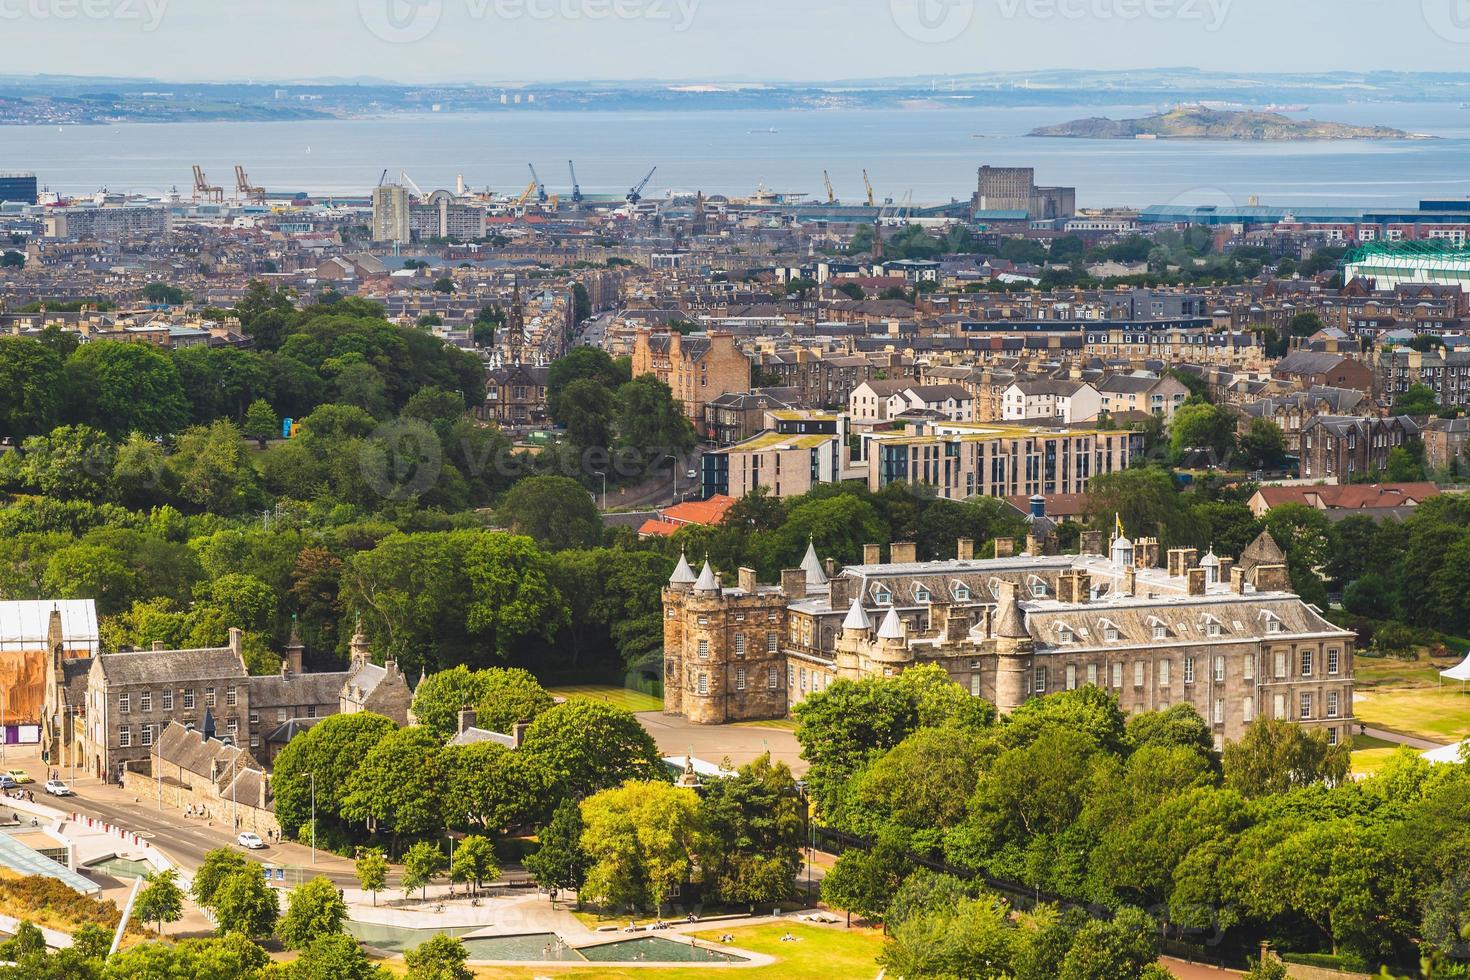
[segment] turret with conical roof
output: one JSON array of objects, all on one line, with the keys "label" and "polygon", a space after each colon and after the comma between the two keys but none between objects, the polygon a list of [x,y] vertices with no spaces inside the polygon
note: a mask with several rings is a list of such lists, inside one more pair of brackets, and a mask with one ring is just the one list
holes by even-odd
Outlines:
[{"label": "turret with conical roof", "polygon": [[808,592],[818,591],[827,587],[828,581],[827,577],[815,549],[813,540],[809,540],[809,546],[800,567],[806,572],[806,584]]},{"label": "turret with conical roof", "polygon": [[1018,597],[1018,587],[1012,583],[1004,583],[1002,589],[995,622],[996,678],[996,706],[1003,714],[1012,711],[1024,703],[1029,693],[1029,681],[1033,665],[1034,645],[1025,621],[1025,614]]},{"label": "turret with conical roof", "polygon": [[706,560],[694,588],[695,594],[705,594],[709,595],[718,594],[721,590],[721,584],[710,563]]},{"label": "turret with conical roof", "polygon": [[695,584],[696,578],[688,562],[685,554],[682,551],[679,560],[668,582],[670,588],[682,591]]},{"label": "turret with conical roof", "polygon": [[852,602],[842,626],[843,632],[856,637],[864,635],[872,628],[872,622],[862,604],[861,599],[855,597]]}]

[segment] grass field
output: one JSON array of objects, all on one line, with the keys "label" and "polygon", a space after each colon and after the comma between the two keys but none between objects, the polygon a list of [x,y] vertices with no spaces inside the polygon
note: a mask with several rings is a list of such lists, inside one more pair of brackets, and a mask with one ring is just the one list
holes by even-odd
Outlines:
[{"label": "grass field", "polygon": [[1361,735],[1354,737],[1351,758],[1353,775],[1370,775],[1383,766],[1400,748],[1397,744],[1369,736]]},{"label": "grass field", "polygon": [[1358,656],[1354,662],[1354,674],[1355,686],[1360,690],[1369,690],[1384,687],[1391,688],[1414,687],[1438,687],[1439,671],[1450,668],[1459,662],[1458,658],[1432,660],[1426,657],[1415,661],[1408,661],[1395,658],[1373,658]]},{"label": "grass field", "polygon": [[1353,707],[1357,720],[1373,727],[1449,744],[1470,736],[1470,692],[1462,693],[1457,684],[1448,684],[1443,688],[1382,688],[1361,692]]},{"label": "grass field", "polygon": [[633,712],[654,711],[662,710],[663,704],[661,699],[642,692],[609,685],[585,685],[583,686],[557,687],[548,689],[552,695],[569,698],[574,697],[582,697],[602,701]]},{"label": "grass field", "polygon": [[[862,980],[878,975],[876,958],[884,943],[879,930],[822,927],[793,922],[728,929],[714,929],[694,935],[715,943],[723,932],[733,934],[735,948],[773,956],[778,962],[766,967],[742,968],[732,975],[753,980]],[[618,969],[616,964],[603,963],[580,966],[547,964],[524,968],[478,968],[475,975],[482,980],[530,980],[538,976],[619,980],[703,980],[718,972],[702,965],[666,968],[640,967]],[[785,944],[781,939],[789,931],[799,941]]]}]

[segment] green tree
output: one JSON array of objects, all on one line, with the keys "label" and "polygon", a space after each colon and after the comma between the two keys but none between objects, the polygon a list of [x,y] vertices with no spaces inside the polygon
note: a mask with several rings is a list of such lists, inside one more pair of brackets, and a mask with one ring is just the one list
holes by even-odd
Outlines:
[{"label": "green tree", "polygon": [[549,562],[529,537],[500,534],[484,534],[476,537],[467,549],[465,560],[469,589],[468,601],[465,607],[465,624],[469,634],[484,642],[501,660],[509,660],[522,644],[534,639],[550,642],[567,618],[566,605],[549,580]]},{"label": "green tree", "polygon": [[416,889],[422,889],[422,898],[427,899],[427,888],[435,880],[443,875],[449,864],[436,842],[420,841],[410,846],[404,857],[404,870],[401,883],[406,896]]},{"label": "green tree", "polygon": [[85,425],[55,427],[49,434],[34,436],[23,441],[18,474],[23,483],[45,495],[65,499],[102,500],[109,492],[115,458],[115,444],[102,430]]},{"label": "green tree", "polygon": [[1350,751],[1346,745],[1330,746],[1325,731],[1311,731],[1286,720],[1259,718],[1249,726],[1241,739],[1224,746],[1223,763],[1226,785],[1249,797],[1258,797],[1286,792],[1294,788],[1318,784],[1337,785],[1346,777],[1350,762]]},{"label": "green tree", "polygon": [[669,386],[651,375],[643,375],[619,387],[614,400],[614,428],[618,445],[639,451],[656,466],[664,454],[682,455],[691,449],[695,442],[693,429],[684,415]]},{"label": "green tree", "polygon": [[316,819],[332,826],[341,826],[341,806],[348,793],[348,780],[375,746],[398,727],[390,720],[379,715],[363,712],[329,716],[294,738],[284,747],[275,760],[272,785],[275,793],[276,814],[284,835],[297,837],[303,828],[308,828],[313,810],[313,789]]},{"label": "green tree", "polygon": [[179,500],[204,512],[229,516],[254,508],[264,501],[255,472],[241,443],[242,433],[232,422],[218,421],[208,427],[191,428],[180,434],[176,441],[174,454],[168,457],[166,466],[177,485]]},{"label": "green tree", "polygon": [[1208,449],[1213,451],[1217,460],[1223,462],[1229,458],[1235,447],[1235,421],[1229,411],[1221,407],[1208,404],[1187,404],[1177,410],[1170,426],[1170,443],[1171,451],[1176,462],[1183,460],[1187,453],[1196,449]]},{"label": "green tree", "polygon": [[[446,742],[457,733],[458,714],[461,710],[478,705],[486,686],[489,673],[485,671],[474,671],[462,664],[442,670],[425,677],[415,689],[412,704],[413,714],[418,723],[434,733],[442,741]],[[480,725],[498,731],[491,725]]]},{"label": "green tree", "polygon": [[171,868],[148,873],[144,877],[145,884],[136,897],[134,905],[134,913],[141,921],[157,922],[157,934],[162,937],[164,924],[180,921],[183,913],[183,893],[177,882],[177,872]]},{"label": "green tree", "polygon": [[284,980],[392,980],[393,974],[370,961],[359,943],[349,935],[340,933],[316,937],[304,948],[296,961],[287,968]]},{"label": "green tree", "polygon": [[504,498],[498,512],[500,522],[516,534],[528,536],[549,550],[595,546],[600,542],[603,530],[602,517],[588,492],[581,484],[567,477],[545,476],[521,479]]},{"label": "green tree", "polygon": [[701,798],[700,817],[702,832],[698,846],[699,865],[707,885],[712,884],[719,897],[729,904],[769,905],[785,899],[791,892],[802,861],[801,855],[805,826],[795,782],[785,763],[773,763],[767,752],[729,778],[712,781]]},{"label": "green tree", "polygon": [[984,896],[974,900],[964,899],[952,905],[943,905],[906,918],[894,927],[893,934],[879,957],[879,963],[893,975],[907,977],[964,977],[976,980],[1010,980],[1013,976],[1012,965],[1023,935],[1007,918],[1008,906],[996,896]]},{"label": "green tree", "polygon": [[564,426],[573,445],[582,448],[611,446],[612,442],[612,419],[613,393],[597,380],[584,378],[573,381],[560,393],[555,421]]},{"label": "green tree", "polygon": [[1392,410],[1394,415],[1422,416],[1437,415],[1441,409],[1433,390],[1425,385],[1416,383],[1410,386],[1395,398]]},{"label": "green tree", "polygon": [[234,876],[251,871],[251,863],[241,853],[225,848],[219,848],[206,853],[199,868],[194,874],[191,890],[192,897],[199,907],[212,910],[215,904],[215,898],[225,881]]},{"label": "green tree", "polygon": [[696,842],[700,832],[699,797],[693,790],[674,787],[664,781],[628,781],[618,788],[604,790],[584,800],[581,806],[583,823],[582,846],[590,861],[583,892],[611,906],[661,909],[677,887],[688,882],[693,871]]},{"label": "green tree", "polygon": [[80,347],[69,357],[65,367],[68,401],[67,414],[74,421],[85,423],[114,435],[121,435],[135,430],[150,435],[166,435],[179,431],[188,420],[189,410],[177,368],[167,354],[150,345],[112,341],[94,341]]},{"label": "green tree", "polygon": [[466,966],[468,952],[461,940],[444,934],[439,934],[405,953],[405,962],[408,968],[405,980],[473,980],[474,972]]},{"label": "green tree", "polygon": [[549,894],[553,904],[559,891],[571,891],[577,895],[580,908],[580,893],[590,861],[581,846],[582,824],[580,807],[572,799],[564,799],[556,808],[549,824],[538,832],[539,848],[526,856],[523,863],[537,884]]},{"label": "green tree", "polygon": [[532,721],[555,704],[554,699],[540,684],[530,672],[520,668],[491,668],[482,672],[485,679],[475,702],[478,726],[499,732],[510,732],[517,722]]},{"label": "green tree", "polygon": [[1256,470],[1273,468],[1280,465],[1286,454],[1286,444],[1285,437],[1280,428],[1273,421],[1263,418],[1256,418],[1251,421],[1246,434],[1239,439],[1239,463],[1247,469]]},{"label": "green tree", "polygon": [[292,890],[287,897],[287,910],[277,923],[275,930],[277,936],[288,949],[301,949],[318,937],[341,933],[349,912],[335,885],[325,877],[318,876]]},{"label": "green tree", "polygon": [[362,850],[355,863],[355,873],[360,887],[373,894],[373,903],[375,906],[378,893],[387,887],[388,863],[384,854],[379,847]]},{"label": "green tree", "polygon": [[257,399],[252,402],[247,410],[243,426],[244,434],[257,440],[259,447],[263,450],[269,440],[276,437],[281,432],[281,423],[275,412],[264,399]]},{"label": "green tree", "polygon": [[1134,467],[1117,472],[1097,475],[1088,482],[1085,511],[1091,528],[1110,534],[1114,529],[1116,519],[1121,521],[1126,532],[1132,538],[1150,536],[1159,538],[1162,548],[1190,546],[1197,542],[1201,533],[1200,522],[1175,489],[1173,478],[1167,471],[1153,467]]},{"label": "green tree", "polygon": [[824,902],[847,913],[849,926],[853,914],[871,922],[882,921],[902,881],[912,869],[902,850],[889,840],[881,840],[870,850],[855,848],[845,851],[822,880],[821,895]]},{"label": "green tree", "polygon": [[575,697],[542,713],[527,730],[520,751],[542,761],[555,776],[560,792],[578,798],[589,796],[601,789],[618,785],[628,780],[665,778],[666,774],[653,739],[631,712],[601,702]]},{"label": "green tree", "polygon": [[214,894],[211,907],[220,933],[238,933],[252,939],[270,934],[279,915],[277,894],[265,882],[259,869],[251,863],[246,869],[230,875],[223,880]]},{"label": "green tree", "polygon": [[464,838],[454,850],[450,872],[451,881],[457,883],[472,883],[476,893],[488,882],[500,879],[501,871],[494,848],[489,839],[478,835],[472,835]]},{"label": "green tree", "polygon": [[102,973],[105,980],[202,980],[227,977],[242,980],[258,980],[269,959],[263,948],[244,935],[230,934],[218,938],[185,940],[173,945],[162,943],[143,943],[123,949],[108,957]]},{"label": "green tree", "polygon": [[549,366],[547,381],[548,409],[553,419],[559,423],[566,424],[562,415],[561,396],[572,384],[580,380],[589,380],[597,383],[609,391],[615,391],[631,378],[627,365],[613,360],[607,352],[599,348],[577,346]]},{"label": "green tree", "polygon": [[369,750],[346,781],[346,790],[340,809],[342,819],[359,822],[399,839],[435,832],[443,827],[447,778],[443,763],[443,748],[435,734],[422,728],[406,728],[389,732]]},{"label": "green tree", "polygon": [[1146,980],[1160,975],[1151,971],[1158,959],[1160,946],[1157,923],[1142,911],[1132,908],[1123,908],[1110,921],[1094,920],[1081,928],[1062,962],[1058,980]]},{"label": "green tree", "polygon": [[3,337],[0,341],[0,430],[17,440],[50,431],[59,419],[64,388],[62,357],[41,342],[29,338]]}]

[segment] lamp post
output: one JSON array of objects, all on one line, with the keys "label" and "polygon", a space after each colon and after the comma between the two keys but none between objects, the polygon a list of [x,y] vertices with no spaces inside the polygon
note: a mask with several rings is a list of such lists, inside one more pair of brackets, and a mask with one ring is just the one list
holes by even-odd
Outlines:
[{"label": "lamp post", "polygon": [[449,842],[449,870],[450,892],[450,897],[454,897],[453,861],[454,851],[454,839],[452,834],[446,828],[446,836]]},{"label": "lamp post", "polygon": [[605,513],[607,509],[607,476],[606,472],[599,472],[597,475],[601,476],[602,484],[602,509]]},{"label": "lamp post", "polygon": [[679,468],[681,464],[681,460],[675,455],[667,454],[660,458],[660,462],[667,459],[673,462],[673,504],[679,504]]}]

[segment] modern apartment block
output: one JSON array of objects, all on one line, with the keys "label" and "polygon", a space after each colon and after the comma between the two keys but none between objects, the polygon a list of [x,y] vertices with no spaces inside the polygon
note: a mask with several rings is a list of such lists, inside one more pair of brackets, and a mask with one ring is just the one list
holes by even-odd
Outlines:
[{"label": "modern apartment block", "polygon": [[1001,497],[1084,493],[1091,476],[1127,469],[1143,450],[1141,432],[951,423],[915,426],[905,432],[865,434],[862,457],[867,463],[868,486],[875,492],[894,482],[932,486],[942,498],[962,499],[980,496]]}]

